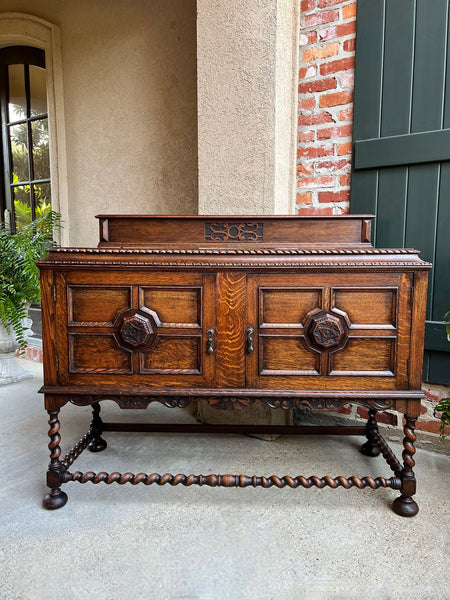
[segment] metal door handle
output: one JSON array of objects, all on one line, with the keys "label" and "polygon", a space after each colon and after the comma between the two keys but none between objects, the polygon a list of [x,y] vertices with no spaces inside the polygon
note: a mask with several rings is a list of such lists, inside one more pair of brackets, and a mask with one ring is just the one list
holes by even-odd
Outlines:
[{"label": "metal door handle", "polygon": [[213,353],[215,349],[214,342],[214,337],[215,331],[212,327],[207,330],[208,339],[207,340],[207,351],[208,355]]},{"label": "metal door handle", "polygon": [[253,338],[254,330],[250,325],[247,329],[247,345],[246,349],[249,354],[253,352],[254,350],[254,342]]}]

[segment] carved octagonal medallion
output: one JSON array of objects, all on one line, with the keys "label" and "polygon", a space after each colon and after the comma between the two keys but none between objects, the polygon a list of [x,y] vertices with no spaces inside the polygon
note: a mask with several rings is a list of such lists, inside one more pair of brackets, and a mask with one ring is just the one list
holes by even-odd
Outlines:
[{"label": "carved octagonal medallion", "polygon": [[123,341],[129,345],[135,347],[146,344],[149,340],[153,333],[153,329],[149,320],[141,315],[139,313],[131,316],[124,318],[119,331]]},{"label": "carved octagonal medallion", "polygon": [[152,347],[157,344],[158,338],[157,328],[160,326],[160,320],[155,312],[143,307],[137,310],[132,309],[124,312],[117,317],[115,325],[117,329],[117,340],[120,346],[130,349],[136,349],[146,347]]},{"label": "carved octagonal medallion", "polygon": [[308,345],[313,349],[317,351],[332,350],[334,351],[344,346],[348,338],[349,321],[347,315],[342,311],[330,312],[319,309],[308,314],[304,325],[305,331],[305,339]]}]

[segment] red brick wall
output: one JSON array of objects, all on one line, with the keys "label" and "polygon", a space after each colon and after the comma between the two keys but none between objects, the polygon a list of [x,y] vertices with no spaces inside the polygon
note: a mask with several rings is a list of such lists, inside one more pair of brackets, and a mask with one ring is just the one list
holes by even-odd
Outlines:
[{"label": "red brick wall", "polygon": [[19,351],[16,351],[16,357],[34,361],[34,362],[43,363],[43,352],[42,347],[33,345],[28,345],[24,353],[25,354],[19,354]]},{"label": "red brick wall", "polygon": [[[341,214],[349,212],[350,175],[351,163],[355,41],[356,35],[356,0],[301,0],[300,56],[298,110],[297,191],[297,212],[302,215]],[[437,434],[441,422],[433,415],[436,404],[440,398],[450,396],[450,388],[423,384],[426,398],[423,403],[422,414],[417,424],[418,429]],[[352,407],[339,411],[353,419],[359,420],[367,418],[367,410],[360,407]],[[398,427],[403,425],[395,412],[378,415],[381,422]]]},{"label": "red brick wall", "polygon": [[299,81],[297,173],[297,207],[299,214],[340,214],[348,212],[349,204],[354,73],[354,57],[356,26],[356,2],[352,0],[301,0],[300,58]]}]

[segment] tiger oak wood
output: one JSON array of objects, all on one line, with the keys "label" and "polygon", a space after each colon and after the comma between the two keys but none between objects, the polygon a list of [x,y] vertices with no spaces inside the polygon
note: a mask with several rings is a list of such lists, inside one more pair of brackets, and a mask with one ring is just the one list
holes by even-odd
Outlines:
[{"label": "tiger oak wood", "polygon": [[[370,243],[370,216],[324,217],[213,216],[182,217],[135,215],[101,215],[99,248],[64,248],[51,250],[47,258],[40,262],[42,289],[45,405],[49,414],[50,462],[48,473],[49,492],[43,503],[49,509],[62,507],[68,498],[59,486],[69,481],[87,482],[201,485],[284,487],[390,487],[402,492],[392,508],[402,516],[416,515],[414,463],[415,421],[420,413],[420,390],[428,264],[420,259],[416,250],[373,248]],[[316,411],[335,411],[352,402],[370,409],[366,428],[343,428],[349,434],[365,433],[367,440],[360,450],[368,456],[383,455],[395,477],[270,477],[219,475],[177,475],[70,472],[69,467],[86,447],[94,452],[106,449],[103,431],[186,431],[188,426],[103,423],[100,414],[101,400],[112,399],[123,409],[144,409],[155,400],[169,407],[186,406],[195,399],[219,409],[239,410],[259,402],[272,408],[288,410],[301,403]],[[61,460],[59,410],[67,403],[93,407],[93,419],[88,433]],[[389,409],[405,414],[405,434],[402,466],[377,429],[376,412]],[[280,426],[254,425],[250,426],[194,426],[192,431],[214,433],[234,431],[280,433]],[[311,433],[311,427],[287,427],[285,432]],[[315,433],[336,433],[336,428],[317,427]]]}]

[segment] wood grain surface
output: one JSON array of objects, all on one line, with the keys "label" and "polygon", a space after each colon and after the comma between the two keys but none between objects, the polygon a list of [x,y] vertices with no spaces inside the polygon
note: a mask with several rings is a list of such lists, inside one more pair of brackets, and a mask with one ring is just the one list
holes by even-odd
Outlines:
[{"label": "wood grain surface", "polygon": [[233,388],[245,386],[245,358],[246,302],[246,275],[241,273],[226,272],[217,274],[217,343],[216,366],[216,386]]}]

